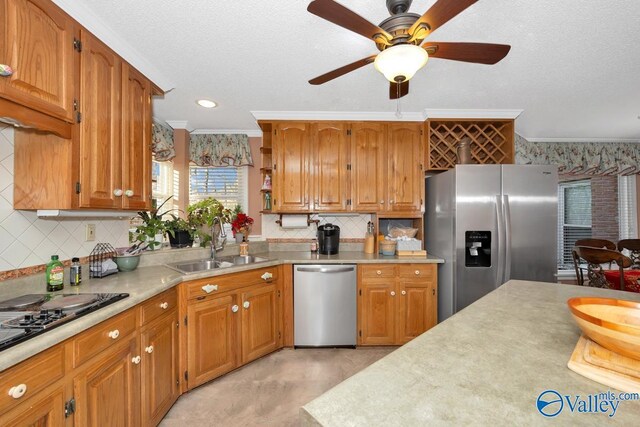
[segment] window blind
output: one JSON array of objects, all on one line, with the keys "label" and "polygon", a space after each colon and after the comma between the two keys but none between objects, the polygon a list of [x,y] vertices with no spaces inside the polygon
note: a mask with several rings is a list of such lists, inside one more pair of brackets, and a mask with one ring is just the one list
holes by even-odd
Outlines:
[{"label": "window blind", "polygon": [[[174,195],[173,164],[171,161],[158,162],[154,160],[152,163],[152,196],[156,203],[156,206],[160,206],[167,198]],[[168,211],[172,209],[176,201],[174,197],[162,206],[162,211]]]},{"label": "window blind", "polygon": [[618,176],[618,197],[619,225],[620,229],[619,233],[620,239],[630,239],[638,237],[637,222],[636,177],[634,174],[629,176]]},{"label": "window blind", "polygon": [[248,194],[247,167],[210,167],[190,166],[190,185],[189,202],[190,204],[209,197],[213,197],[221,202],[225,208],[233,209],[236,204],[240,204],[246,213],[248,202]]},{"label": "window blind", "polygon": [[591,180],[580,180],[571,182],[559,183],[558,200],[558,268],[561,270],[568,269],[573,269],[572,249],[575,245],[576,240],[592,237]]}]

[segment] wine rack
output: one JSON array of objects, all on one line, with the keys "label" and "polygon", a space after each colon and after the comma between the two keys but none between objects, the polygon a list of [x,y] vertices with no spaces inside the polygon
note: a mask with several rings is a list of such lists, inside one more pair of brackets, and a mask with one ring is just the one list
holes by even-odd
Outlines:
[{"label": "wine rack", "polygon": [[427,121],[427,170],[434,171],[449,170],[457,164],[457,145],[465,139],[470,141],[472,159],[475,164],[510,164],[514,162],[514,120],[481,120],[440,119]]}]

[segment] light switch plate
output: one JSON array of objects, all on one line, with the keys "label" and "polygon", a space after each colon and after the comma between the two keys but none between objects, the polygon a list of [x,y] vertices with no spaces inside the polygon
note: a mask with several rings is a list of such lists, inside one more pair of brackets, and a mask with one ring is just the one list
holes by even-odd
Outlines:
[{"label": "light switch plate", "polygon": [[85,241],[94,241],[95,239],[96,229],[96,225],[94,224],[86,224],[85,227]]}]

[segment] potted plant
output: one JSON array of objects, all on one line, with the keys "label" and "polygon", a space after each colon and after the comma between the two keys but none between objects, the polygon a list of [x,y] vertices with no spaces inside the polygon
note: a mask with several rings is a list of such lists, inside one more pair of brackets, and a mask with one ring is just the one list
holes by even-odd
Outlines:
[{"label": "potted plant", "polygon": [[244,213],[240,210],[235,216],[231,224],[233,233],[236,239],[236,243],[242,243],[246,238],[247,240],[254,220],[250,217]]},{"label": "potted plant", "polygon": [[187,209],[188,217],[187,221],[196,229],[195,234],[200,237],[201,246],[205,247],[212,238],[210,231],[215,217],[220,217],[223,223],[230,223],[231,211],[223,206],[221,202],[214,198],[209,197],[190,205]]},{"label": "potted plant", "polygon": [[176,215],[171,214],[171,219],[164,221],[164,227],[168,235],[171,247],[178,248],[191,247],[193,243],[195,232],[195,228],[187,220],[174,216]]},{"label": "potted plant", "polygon": [[136,227],[136,240],[140,242],[147,242],[149,250],[154,250],[158,248],[162,245],[162,241],[165,230],[165,226],[162,217],[172,210],[160,212],[163,207],[171,197],[170,196],[158,206],[153,208],[149,211],[138,211],[138,218],[142,219],[142,224]]}]

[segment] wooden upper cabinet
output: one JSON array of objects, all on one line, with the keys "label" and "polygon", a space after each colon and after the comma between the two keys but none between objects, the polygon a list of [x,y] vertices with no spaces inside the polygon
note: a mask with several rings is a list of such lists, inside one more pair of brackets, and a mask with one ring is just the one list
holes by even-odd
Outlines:
[{"label": "wooden upper cabinet", "polygon": [[386,161],[385,144],[386,128],[384,124],[369,122],[353,123],[351,130],[351,187],[352,207],[353,211],[376,212],[384,210],[386,205],[385,194],[387,176],[386,175]]},{"label": "wooden upper cabinet", "polygon": [[71,123],[74,119],[74,102],[77,71],[76,63],[77,53],[74,49],[74,41],[79,39],[77,24],[49,0],[1,0],[0,5],[0,48],[0,63],[13,67],[14,75],[7,77],[0,77],[0,97],[11,100],[18,104]]},{"label": "wooden upper cabinet", "polygon": [[273,144],[274,162],[273,178],[274,194],[274,210],[281,212],[309,212],[310,180],[310,124],[301,122],[292,122],[290,123],[279,123],[274,126]]},{"label": "wooden upper cabinet", "polygon": [[422,152],[421,123],[393,123],[388,125],[387,162],[387,175],[388,179],[387,190],[387,210],[393,212],[421,212],[422,206],[424,179],[422,164]]},{"label": "wooden upper cabinet", "polygon": [[152,161],[151,144],[151,82],[125,62],[122,67],[122,80],[123,84],[122,91],[122,179],[122,208],[127,209],[149,209],[151,205],[151,165]]},{"label": "wooden upper cabinet", "polygon": [[280,339],[279,326],[279,315],[278,292],[276,283],[255,286],[240,294],[242,317],[242,364],[247,363],[273,351],[279,348]]},{"label": "wooden upper cabinet", "polygon": [[121,77],[122,61],[114,52],[88,32],[82,31],[83,46],[81,66],[81,97],[80,108],[82,112],[82,120],[80,126],[79,149],[80,191],[79,207],[117,208],[121,206],[121,195],[117,196],[117,190],[122,191],[121,170]]},{"label": "wooden upper cabinet", "polygon": [[345,122],[312,124],[313,164],[313,181],[314,193],[312,211],[346,211],[349,187],[348,159],[349,155],[347,133],[348,126]]}]

